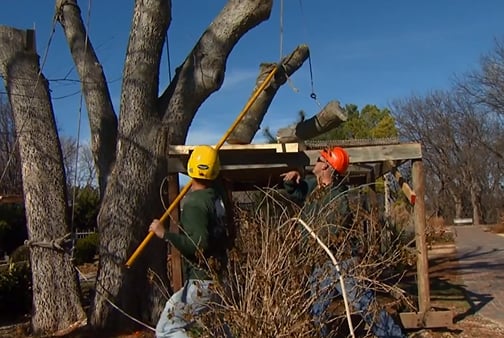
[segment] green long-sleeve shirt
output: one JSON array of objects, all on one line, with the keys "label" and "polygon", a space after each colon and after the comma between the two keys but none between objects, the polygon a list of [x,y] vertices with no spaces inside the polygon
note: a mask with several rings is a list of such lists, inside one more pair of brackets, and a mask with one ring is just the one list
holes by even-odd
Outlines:
[{"label": "green long-sleeve shirt", "polygon": [[218,238],[224,234],[219,234],[223,228],[224,218],[225,218],[222,200],[214,187],[189,192],[185,198],[181,212],[180,221],[183,230],[179,233],[165,232],[165,240],[170,241],[174,246],[183,255],[186,260],[184,264],[185,279],[209,279],[208,273],[206,272],[198,258],[198,253],[202,253],[205,258],[215,255],[219,247],[223,247],[224,238]]}]

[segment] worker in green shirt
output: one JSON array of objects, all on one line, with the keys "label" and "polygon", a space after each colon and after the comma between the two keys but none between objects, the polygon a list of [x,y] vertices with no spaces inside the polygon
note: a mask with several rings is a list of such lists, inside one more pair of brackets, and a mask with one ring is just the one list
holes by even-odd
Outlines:
[{"label": "worker in green shirt", "polygon": [[182,229],[180,233],[174,233],[166,231],[164,225],[158,220],[154,220],[151,224],[149,230],[155,233],[158,237],[170,242],[175,248],[179,250],[184,259],[184,271],[185,283],[183,288],[173,294],[167,302],[156,327],[156,337],[189,337],[186,331],[193,322],[195,316],[203,310],[212,297],[211,285],[212,281],[206,263],[211,259],[225,265],[227,241],[226,217],[223,196],[214,184],[220,170],[220,164],[217,151],[210,146],[203,145],[195,147],[188,160],[187,169],[188,175],[192,178],[191,189],[185,196],[181,210],[180,223]]},{"label": "worker in green shirt", "polygon": [[[347,187],[342,183],[349,164],[349,155],[343,148],[335,147],[331,149],[322,150],[313,169],[313,175],[302,178],[298,171],[292,171],[282,174],[285,191],[299,204],[303,206],[302,217],[306,220],[315,218],[321,215],[327,216],[322,227],[325,231],[319,232],[317,236],[327,239],[337,237],[339,232],[352,225],[353,221],[353,216],[349,207],[346,191]],[[405,337],[402,329],[383,308],[375,316],[369,308],[375,299],[374,293],[350,273],[358,262],[358,252],[362,249],[352,242],[348,257],[343,257],[340,265],[344,275],[344,284],[347,296],[356,311],[360,313],[375,335],[381,338],[401,338]],[[335,298],[343,292],[339,281],[340,273],[329,258],[327,261],[314,267],[309,280],[311,295],[316,298],[310,311],[322,337],[331,335],[327,323],[329,319],[328,307]],[[328,243],[330,247],[338,244]]]}]

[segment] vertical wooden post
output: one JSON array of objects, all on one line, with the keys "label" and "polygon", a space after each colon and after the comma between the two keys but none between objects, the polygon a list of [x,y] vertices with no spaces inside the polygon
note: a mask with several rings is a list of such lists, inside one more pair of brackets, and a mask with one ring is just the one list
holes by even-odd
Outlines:
[{"label": "vertical wooden post", "polygon": [[425,203],[424,199],[425,189],[425,183],[423,167],[423,162],[420,160],[413,160],[412,167],[412,178],[413,188],[416,194],[416,201],[414,205],[414,220],[417,255],[417,277],[418,291],[419,313],[426,313],[430,308],[430,291],[428,265],[428,260],[426,239],[425,232],[426,225],[425,212]]},{"label": "vertical wooden post", "polygon": [[233,189],[233,182],[227,179],[223,179],[223,186],[227,195],[226,197],[227,199],[225,207],[226,207],[227,217],[228,234],[234,246],[234,244],[238,230],[236,227],[234,210]]},{"label": "vertical wooden post", "polygon": [[[171,271],[170,276],[171,276],[170,280],[172,288],[174,292],[182,288],[183,282],[182,264],[180,252],[171,244],[169,249],[170,255],[170,266],[167,268]],[[178,196],[179,192],[179,179],[178,174],[170,174],[168,177],[168,189],[169,203],[172,204],[173,200]],[[178,226],[180,218],[180,207],[178,206],[171,211],[171,215],[169,229],[170,232],[179,232]]]},{"label": "vertical wooden post", "polygon": [[369,219],[365,222],[366,226],[364,230],[367,240],[373,243],[380,243],[380,238],[376,235],[382,232],[381,226],[378,222],[370,221],[373,219],[378,219],[379,214],[378,210],[378,199],[376,189],[376,179],[375,174],[371,172],[366,177],[367,183],[375,183],[369,186],[368,193],[367,192],[368,197]]}]

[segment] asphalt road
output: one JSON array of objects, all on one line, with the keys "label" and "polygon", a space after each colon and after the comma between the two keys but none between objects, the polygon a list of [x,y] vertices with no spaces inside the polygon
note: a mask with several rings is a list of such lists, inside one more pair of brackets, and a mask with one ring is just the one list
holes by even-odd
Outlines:
[{"label": "asphalt road", "polygon": [[463,279],[472,308],[473,313],[481,315],[498,323],[504,326],[504,237],[499,235],[484,231],[484,228],[479,226],[456,226],[456,240],[457,254],[459,261],[459,273]]}]

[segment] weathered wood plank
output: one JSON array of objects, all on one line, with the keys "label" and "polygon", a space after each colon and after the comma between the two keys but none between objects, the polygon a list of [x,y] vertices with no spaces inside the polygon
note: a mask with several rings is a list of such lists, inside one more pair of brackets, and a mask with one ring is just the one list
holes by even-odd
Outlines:
[{"label": "weathered wood plank", "polygon": [[[350,157],[350,163],[364,163],[385,161],[392,160],[405,160],[420,159],[422,158],[421,145],[418,143],[403,143],[405,144],[382,145],[375,145],[359,147],[343,147],[348,153]],[[305,153],[310,157],[310,161],[313,165],[315,163],[319,153],[319,150],[306,150]]]},{"label": "weathered wood plank", "polygon": [[[230,150],[238,150],[242,151],[253,150],[270,150],[274,151],[278,153],[291,153],[298,152],[300,148],[298,143],[273,143],[269,144],[225,144],[219,149],[223,151]],[[183,155],[187,155],[198,145],[168,145],[168,152],[169,156]]]},{"label": "weathered wood plank", "polygon": [[408,329],[419,328],[437,328],[450,327],[453,323],[453,312],[448,310],[446,311],[429,311],[425,313],[408,312],[398,313],[404,328]]},{"label": "weathered wood plank", "polygon": [[[240,177],[252,178],[259,187],[266,183],[274,184],[279,183],[273,178],[278,172],[296,169],[300,170],[311,171],[319,155],[319,150],[301,150],[303,144],[293,143],[284,144],[258,144],[236,145],[225,145],[221,148],[220,157],[223,175],[240,181]],[[412,143],[405,144],[381,145],[354,146],[344,148],[349,152],[351,164],[349,169],[350,179],[367,182],[372,178],[379,177],[385,172],[390,170],[391,166],[387,165],[388,159],[392,159],[398,163],[411,159],[421,158],[421,149],[420,144]],[[191,150],[196,146],[192,145],[183,146],[173,144],[169,149],[168,173],[185,173],[187,160]],[[252,184],[254,182],[246,181]]]},{"label": "weathered wood plank", "polygon": [[[170,256],[169,266],[168,266],[170,273],[170,280],[173,291],[177,291],[181,289],[184,282],[183,278],[182,263],[182,258],[180,253],[173,245],[169,244]],[[170,205],[171,205],[179,193],[179,180],[178,175],[174,174],[168,175],[168,193],[169,201]],[[176,206],[170,214],[169,231],[175,233],[179,233],[180,210],[180,206]]]},{"label": "weathered wood plank", "polygon": [[423,164],[421,160],[414,160],[412,167],[412,175],[413,187],[417,195],[417,198],[414,207],[414,217],[415,235],[417,255],[417,274],[418,294],[419,312],[426,313],[430,308],[430,291],[428,265],[428,257],[425,231],[426,227],[424,194],[425,188],[425,181],[424,177]]},{"label": "weathered wood plank", "polygon": [[[351,163],[361,163],[387,161],[420,159],[422,158],[421,145],[418,143],[404,143],[406,144],[377,145],[358,147],[347,147],[343,148],[349,153]],[[303,152],[309,159],[311,165],[314,165],[319,155],[319,150],[307,150],[301,151],[301,146],[297,143],[287,143],[283,144],[277,143],[273,144],[258,144],[236,145],[223,145],[220,149],[222,155],[228,151],[237,151],[236,156],[241,158],[245,158],[258,151],[265,150],[270,150],[272,154],[261,154],[268,157],[268,161],[274,163],[280,159],[282,155],[274,153],[292,153]],[[168,146],[168,157],[173,157],[188,156],[191,150],[194,149],[195,145],[172,145]]]}]

